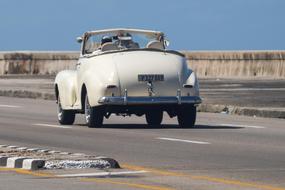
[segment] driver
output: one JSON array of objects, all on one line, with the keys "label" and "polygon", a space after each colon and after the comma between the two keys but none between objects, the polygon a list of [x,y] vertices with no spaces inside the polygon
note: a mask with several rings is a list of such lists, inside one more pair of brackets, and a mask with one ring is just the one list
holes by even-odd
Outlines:
[{"label": "driver", "polygon": [[126,35],[122,34],[119,34],[118,37],[118,41],[115,43],[118,43],[119,47],[127,48],[130,49],[139,48],[138,44],[133,41],[132,39],[132,35],[129,33],[124,34]]},{"label": "driver", "polygon": [[112,37],[108,36],[103,36],[101,40],[101,46],[106,43],[111,42],[112,42]]}]

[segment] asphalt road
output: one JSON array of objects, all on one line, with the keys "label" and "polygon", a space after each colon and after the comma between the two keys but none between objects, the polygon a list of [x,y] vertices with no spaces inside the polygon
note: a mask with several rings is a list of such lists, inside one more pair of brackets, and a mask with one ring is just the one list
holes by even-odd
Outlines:
[{"label": "asphalt road", "polygon": [[137,171],[147,171],[146,173],[104,178],[78,178],[74,179],[64,178],[47,178],[34,175],[26,175],[0,169],[0,190],[17,189],[89,189],[151,189],[155,190],[172,189],[206,189],[218,189],[250,189],[285,190],[285,120],[279,119],[258,118],[221,114],[199,113],[196,128],[180,129],[175,118],[171,119],[165,115],[162,128],[152,128],[146,127],[144,118],[132,117],[125,118],[112,116],[107,120],[102,128],[90,129],[85,126],[82,115],[77,116],[75,125],[63,128],[58,126],[56,118],[56,104],[52,101],[0,97],[0,144],[6,144],[30,147],[38,147],[50,149],[56,149],[64,151],[77,152],[111,157],[119,161],[124,170]]},{"label": "asphalt road", "polygon": [[281,80],[263,79],[230,79],[223,78],[219,79],[199,79],[201,95],[205,103],[213,104],[228,105],[247,107],[270,108],[285,108],[285,80]]}]

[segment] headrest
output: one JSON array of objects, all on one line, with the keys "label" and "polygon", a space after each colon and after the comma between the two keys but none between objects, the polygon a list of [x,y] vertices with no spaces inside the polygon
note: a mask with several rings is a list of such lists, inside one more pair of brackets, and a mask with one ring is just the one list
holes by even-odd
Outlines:
[{"label": "headrest", "polygon": [[164,46],[163,43],[157,40],[152,41],[148,42],[148,45],[147,43],[146,48],[151,48],[164,50]]},{"label": "headrest", "polygon": [[120,49],[117,47],[118,46],[110,42],[106,42],[108,43],[104,43],[101,47],[101,51],[112,51]]}]

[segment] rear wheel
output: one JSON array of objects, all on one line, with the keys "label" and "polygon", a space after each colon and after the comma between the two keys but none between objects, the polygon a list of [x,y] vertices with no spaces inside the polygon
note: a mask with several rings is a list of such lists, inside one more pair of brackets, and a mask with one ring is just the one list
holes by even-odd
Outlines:
[{"label": "rear wheel", "polygon": [[101,127],[103,123],[104,113],[102,107],[91,107],[89,103],[88,97],[86,94],[85,101],[85,119],[86,123],[89,128],[96,128]]},{"label": "rear wheel", "polygon": [[146,115],[146,120],[148,124],[149,125],[153,126],[154,125],[160,125],[162,121],[163,117],[163,111],[159,110],[155,110],[151,111],[147,113],[146,113],[145,117]]},{"label": "rear wheel", "polygon": [[75,112],[72,110],[65,110],[63,109],[61,104],[60,97],[58,97],[58,120],[61,125],[72,125],[74,123],[75,117]]},{"label": "rear wheel", "polygon": [[195,126],[196,116],[196,107],[192,105],[190,106],[181,106],[178,110],[177,116],[179,125],[184,128],[193,128]]}]

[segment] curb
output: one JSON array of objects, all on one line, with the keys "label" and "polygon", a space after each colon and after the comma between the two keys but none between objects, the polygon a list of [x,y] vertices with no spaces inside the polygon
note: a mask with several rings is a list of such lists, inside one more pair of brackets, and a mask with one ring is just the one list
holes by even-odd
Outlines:
[{"label": "curb", "polygon": [[37,170],[43,168],[45,164],[45,160],[37,159],[32,159],[24,157],[10,157],[2,156],[4,157],[0,157],[0,166],[5,166],[8,168],[21,168],[27,170]]},{"label": "curb", "polygon": [[[29,157],[22,157],[10,156],[3,154],[5,155],[0,155],[0,167],[13,168],[19,168],[27,170],[35,170],[44,169],[45,167],[46,162],[49,162],[45,159],[33,159]],[[89,155],[87,155],[83,153],[79,153],[63,152],[55,150],[50,150],[38,148],[34,148],[20,147],[16,146],[2,145],[0,143],[0,148],[8,148],[13,150],[17,150],[20,152],[25,151],[43,153],[43,152],[51,154],[66,155],[70,156],[74,158],[75,156],[75,158],[79,156],[86,156],[88,161],[88,157],[93,157],[92,161],[93,160],[100,160],[105,161],[110,164],[110,168],[116,169],[120,167],[119,163],[114,159],[102,156],[97,157]]]},{"label": "curb", "polygon": [[7,160],[7,162],[6,167],[9,168],[22,168],[24,160],[29,158],[23,157],[9,157]]},{"label": "curb", "polygon": [[106,157],[95,157],[98,159],[103,160],[109,162],[111,168],[116,168],[117,169],[121,168],[118,162],[114,159]]},{"label": "curb", "polygon": [[8,157],[6,156],[0,156],[0,166],[6,166],[7,165],[7,161]]},{"label": "curb", "polygon": [[43,168],[45,165],[45,160],[37,159],[25,159],[24,161],[23,159],[22,169],[29,170],[37,170]]},{"label": "curb", "polygon": [[204,104],[202,104],[197,107],[197,111],[200,112],[220,113],[234,115],[240,115],[257,117],[274,118],[285,119],[285,109],[267,108],[260,108],[248,107],[244,107],[225,105],[224,105]]}]

